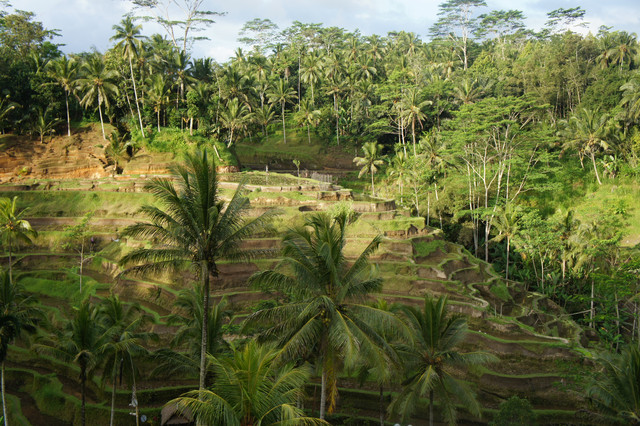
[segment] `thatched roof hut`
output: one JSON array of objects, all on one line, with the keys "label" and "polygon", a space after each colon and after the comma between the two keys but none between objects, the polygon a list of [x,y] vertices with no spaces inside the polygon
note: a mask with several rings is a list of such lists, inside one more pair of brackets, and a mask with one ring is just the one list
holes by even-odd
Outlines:
[{"label": "thatched roof hut", "polygon": [[187,409],[181,410],[179,411],[177,406],[175,403],[171,403],[164,406],[161,411],[161,426],[168,425],[183,425],[190,426],[195,425],[191,411]]}]

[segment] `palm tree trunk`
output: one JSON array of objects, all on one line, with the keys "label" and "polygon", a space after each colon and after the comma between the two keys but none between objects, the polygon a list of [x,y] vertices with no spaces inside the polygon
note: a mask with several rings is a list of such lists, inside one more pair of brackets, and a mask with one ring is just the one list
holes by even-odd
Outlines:
[{"label": "palm tree trunk", "polygon": [[2,404],[3,412],[4,426],[8,426],[8,419],[6,407],[5,392],[5,363],[3,359],[1,367],[1,379],[0,377],[1,385]]},{"label": "palm tree trunk", "polygon": [[284,144],[286,144],[286,135],[285,116],[285,103],[283,102],[281,103],[282,111],[282,116],[283,130],[283,134]]},{"label": "palm tree trunk", "polygon": [[110,425],[110,426],[114,426],[115,406],[116,388],[116,384],[117,362],[115,358],[114,361],[112,380],[112,387],[111,404]]},{"label": "palm tree trunk", "polygon": [[8,245],[9,265],[9,279],[11,284],[13,283],[12,280],[12,246],[11,235],[9,232],[8,239]]},{"label": "palm tree trunk", "polygon": [[233,130],[234,130],[232,126],[231,129],[228,145],[227,143],[227,148],[230,148],[232,144],[233,138]]},{"label": "palm tree trunk", "polygon": [[79,274],[79,289],[81,295],[82,293],[82,289],[83,273],[84,253],[84,238],[81,245],[80,257]]},{"label": "palm tree trunk", "polygon": [[375,198],[375,194],[374,179],[374,175],[372,169],[371,172],[371,178],[372,190],[372,194]]},{"label": "palm tree trunk", "polygon": [[384,426],[385,415],[384,398],[383,387],[381,384],[379,390],[380,391],[379,396],[379,406],[380,426]]},{"label": "palm tree trunk", "polygon": [[65,89],[66,112],[67,116],[68,130],[68,137],[70,137],[71,136],[70,123],[69,100],[68,102],[68,93]]},{"label": "palm tree trunk", "polygon": [[507,238],[507,243],[506,262],[506,278],[508,281],[509,277],[509,262],[510,244],[510,239],[507,235],[506,240]]},{"label": "palm tree trunk", "polygon": [[81,366],[81,425],[84,426],[86,425],[85,416],[86,397],[85,392],[86,372],[86,368],[83,364],[83,366]]},{"label": "palm tree trunk", "polygon": [[603,184],[602,183],[600,179],[596,164],[595,160],[595,156],[592,150],[591,155],[591,157],[595,173],[597,180],[599,185]]},{"label": "palm tree trunk", "polygon": [[103,120],[101,107],[101,103],[99,101],[98,105],[99,109],[99,113],[101,124],[102,132],[104,141],[105,140],[107,140],[105,133]]},{"label": "palm tree trunk", "polygon": [[433,426],[433,406],[434,396],[434,392],[432,389],[429,393],[429,426]]},{"label": "palm tree trunk", "polygon": [[415,128],[415,117],[416,116],[412,117],[412,139],[413,145],[414,157],[418,156],[417,155],[416,147]]},{"label": "palm tree trunk", "polygon": [[[201,270],[203,285],[203,311],[202,326],[201,343],[200,362],[199,385],[199,391],[202,392],[205,388],[206,366],[207,342],[207,329],[209,309],[209,293],[210,289],[209,276],[209,266],[206,260],[201,261]],[[199,398],[203,398],[201,394]]]},{"label": "palm tree trunk", "polygon": [[160,109],[158,109],[157,114],[157,131],[160,132]]},{"label": "palm tree trunk", "polygon": [[308,123],[307,125],[308,140],[308,144],[310,144],[310,127]]},{"label": "palm tree trunk", "polygon": [[594,280],[592,277],[591,282],[591,290],[590,311],[590,324],[591,328],[594,328],[595,324],[594,323],[595,310],[594,309]]},{"label": "palm tree trunk", "polygon": [[138,100],[136,85],[132,66],[132,62],[131,57],[129,57],[129,61],[131,74],[131,77],[133,85],[135,100],[139,121],[141,132],[143,138],[145,137],[141,115]]},{"label": "palm tree trunk", "polygon": [[326,368],[323,364],[321,379],[321,388],[320,405],[320,409],[319,418],[323,420],[324,420],[325,414],[326,399],[326,395],[327,373]]}]

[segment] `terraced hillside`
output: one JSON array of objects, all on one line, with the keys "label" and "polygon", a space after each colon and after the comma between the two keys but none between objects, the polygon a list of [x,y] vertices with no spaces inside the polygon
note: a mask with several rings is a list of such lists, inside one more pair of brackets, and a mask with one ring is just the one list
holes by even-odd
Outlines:
[{"label": "terraced hillside", "polygon": [[[313,211],[337,208],[353,208],[358,217],[349,229],[348,254],[355,255],[376,235],[384,234],[384,241],[373,259],[385,281],[383,292],[374,296],[392,302],[421,305],[425,294],[449,296],[452,309],[468,316],[471,330],[464,344],[465,349],[480,349],[496,354],[501,360],[469,375],[466,379],[475,383],[488,420],[501,401],[515,394],[527,397],[538,411],[538,420],[542,423],[584,424],[591,420],[579,416],[585,402],[577,390],[588,376],[591,365],[580,330],[560,308],[541,295],[524,291],[518,283],[505,281],[488,265],[457,245],[445,241],[438,229],[424,227],[424,221],[397,210],[393,202],[378,200],[355,201],[352,192],[329,184],[277,174],[253,173],[245,176],[254,215],[275,207],[282,212],[273,225],[280,231]],[[153,203],[152,197],[142,191],[147,177],[125,176],[85,179],[55,179],[10,183],[0,186],[0,196],[18,196],[22,206],[29,207],[29,220],[40,233],[33,246],[22,247],[15,259],[15,268],[21,271],[20,281],[45,304],[52,320],[59,320],[83,295],[98,298],[113,292],[125,299],[138,301],[157,320],[151,328],[161,336],[156,348],[166,345],[176,328],[166,324],[166,317],[173,312],[178,291],[195,278],[189,275],[115,279],[121,254],[144,241],[122,240],[119,231],[136,220],[136,211],[143,203]],[[74,367],[34,354],[25,348],[16,348],[9,355],[7,386],[15,424],[73,424],[79,421],[78,372]],[[213,284],[213,296],[217,299],[226,295],[234,312],[234,324],[273,296],[248,287],[247,280],[254,272],[273,266],[278,259],[275,255],[245,264],[222,263],[220,276]],[[141,411],[150,418],[157,416],[164,402],[197,385],[196,377],[151,378],[148,373],[152,368],[141,368],[144,378],[137,384]],[[377,387],[373,384],[361,386],[349,377],[343,377],[339,412],[364,419],[377,417]],[[78,254],[64,247],[64,228],[81,221],[88,212],[92,214],[89,224],[91,243],[81,296],[78,284]],[[96,374],[90,386],[88,419],[95,425],[107,424],[110,389]],[[131,389],[117,389],[118,424],[135,424],[128,405],[131,397]],[[247,247],[273,249],[276,254],[280,239],[277,232],[272,235],[261,235],[246,242]],[[223,175],[222,190],[226,196],[236,187],[240,175]],[[313,386],[309,386],[310,404],[315,403]],[[235,329],[231,323],[227,337],[233,340]]]}]

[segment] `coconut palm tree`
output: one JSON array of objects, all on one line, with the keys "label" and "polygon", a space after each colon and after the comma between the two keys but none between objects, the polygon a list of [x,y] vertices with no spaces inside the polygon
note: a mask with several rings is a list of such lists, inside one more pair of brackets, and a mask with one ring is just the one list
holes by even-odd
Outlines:
[{"label": "coconut palm tree", "polygon": [[311,101],[312,105],[315,101],[314,92],[314,87],[320,80],[321,74],[322,76],[323,63],[319,54],[313,53],[305,57],[303,64],[300,71],[301,73],[300,77],[301,81],[311,86]]},{"label": "coconut palm tree", "polygon": [[142,137],[145,137],[139,104],[137,91],[133,68],[133,59],[137,57],[139,51],[142,47],[142,39],[144,38],[141,34],[142,25],[135,25],[130,15],[122,20],[120,25],[115,25],[111,28],[117,33],[110,39],[118,42],[115,47],[120,50],[122,55],[128,60],[130,67],[131,79],[134,91],[135,100]]},{"label": "coconut palm tree", "polygon": [[278,79],[275,84],[271,86],[269,92],[267,93],[270,103],[274,104],[279,103],[281,107],[281,113],[283,129],[283,140],[286,145],[286,137],[285,114],[285,107],[286,103],[291,101],[297,98],[296,94],[294,89],[289,86],[287,82],[283,79]]},{"label": "coconut palm tree", "polygon": [[298,119],[301,125],[306,125],[307,129],[308,139],[308,143],[311,144],[310,135],[310,126],[312,125],[316,126],[319,122],[320,110],[315,108],[313,102],[305,98],[300,104],[300,110],[298,114]]},{"label": "coconut palm tree", "polygon": [[234,131],[243,129],[250,120],[252,115],[249,111],[249,109],[245,104],[239,103],[238,98],[233,98],[227,102],[226,108],[221,111],[220,116],[221,123],[229,130],[229,140],[227,144],[228,149],[233,143]]},{"label": "coconut palm tree", "polygon": [[401,101],[403,105],[402,110],[405,117],[411,122],[412,136],[414,156],[417,156],[416,145],[416,122],[420,122],[425,119],[426,115],[423,111],[426,106],[433,103],[429,100],[421,100],[420,95],[417,89],[413,88],[406,91]]},{"label": "coconut palm tree", "polygon": [[73,316],[67,322],[63,328],[54,330],[54,336],[49,342],[33,345],[36,352],[56,358],[66,362],[75,362],[80,368],[81,394],[81,425],[86,426],[86,416],[85,412],[86,402],[86,382],[101,363],[110,338],[100,321],[98,307],[86,301],[79,306],[73,309]]},{"label": "coconut palm tree", "polygon": [[496,213],[494,225],[499,233],[493,240],[494,241],[499,242],[506,238],[506,265],[505,278],[509,280],[509,266],[510,244],[513,237],[519,233],[519,221],[522,213],[518,206],[514,206],[510,203],[505,206],[500,208]]},{"label": "coconut palm tree", "polygon": [[0,269],[0,351],[1,373],[0,379],[4,422],[3,425],[8,425],[5,396],[5,362],[7,355],[9,346],[12,342],[20,337],[23,332],[27,332],[32,333],[36,331],[36,326],[38,321],[41,316],[41,311],[34,305],[38,302],[33,296],[26,293],[23,286],[16,283],[12,283],[10,276],[6,271]]},{"label": "coconut palm tree", "polygon": [[371,181],[372,195],[375,196],[374,176],[377,172],[380,165],[384,164],[381,153],[383,146],[374,141],[375,142],[368,142],[364,143],[362,148],[364,153],[364,157],[355,157],[353,160],[361,169],[358,176],[359,178],[367,174],[371,174]]},{"label": "coconut palm tree", "polygon": [[44,135],[51,134],[55,133],[55,128],[60,121],[58,118],[50,118],[50,108],[43,109],[42,107],[36,107],[33,111],[33,120],[30,126],[30,133],[34,133],[39,135],[40,141],[42,143],[44,143]]},{"label": "coconut palm tree", "polygon": [[630,344],[618,355],[606,356],[601,359],[604,370],[591,385],[588,390],[588,395],[604,413],[616,415],[624,424],[640,424],[640,348]]},{"label": "coconut palm tree", "polygon": [[77,80],[80,90],[85,93],[80,102],[82,106],[87,107],[92,106],[97,103],[102,130],[103,139],[107,140],[106,133],[105,135],[102,107],[109,108],[111,98],[118,93],[118,89],[114,81],[117,75],[116,71],[107,68],[102,56],[98,54],[93,54],[82,66],[84,76]]},{"label": "coconut palm tree", "polygon": [[[179,326],[171,342],[171,348],[186,348],[186,353],[179,353],[169,349],[162,348],[154,353],[160,363],[153,373],[188,375],[197,375],[199,370],[200,341],[202,333],[203,305],[203,294],[201,286],[195,285],[191,288],[181,290],[174,305],[180,309],[180,313],[170,315],[167,319],[167,324],[173,326]],[[220,302],[211,306],[208,316],[207,343],[207,354],[215,356],[229,351],[229,344],[223,339],[224,327],[231,315],[228,304],[227,299],[223,298]]]},{"label": "coconut palm tree", "polygon": [[160,133],[160,124],[161,120],[160,118],[162,110],[167,106],[169,102],[170,90],[164,74],[157,73],[152,75],[147,81],[147,95],[157,115],[157,129]]},{"label": "coconut palm tree", "polygon": [[80,67],[79,63],[72,58],[70,59],[65,56],[61,56],[60,58],[48,62],[47,67],[48,75],[64,90],[65,94],[66,110],[68,133],[68,137],[71,137],[69,102],[69,94],[75,94]]},{"label": "coconut palm tree", "polygon": [[133,359],[144,355],[148,352],[141,344],[147,341],[157,339],[157,335],[143,330],[147,325],[153,321],[151,317],[143,311],[139,304],[122,302],[117,295],[113,295],[101,301],[98,307],[99,311],[99,321],[106,331],[108,338],[104,348],[105,360],[103,367],[103,373],[105,377],[111,373],[112,389],[110,426],[114,425],[116,384],[118,371],[129,371],[135,389],[136,370]]},{"label": "coconut palm tree", "polygon": [[260,346],[254,341],[249,341],[242,349],[234,350],[232,357],[209,357],[212,374],[217,378],[210,390],[190,392],[170,402],[177,405],[179,411],[191,412],[198,424],[237,426],[268,425],[329,425],[318,419],[304,416],[303,411],[295,405],[303,398],[303,389],[311,373],[306,366],[294,367],[290,364],[283,365],[275,362],[279,352],[266,346]]},{"label": "coconut palm tree", "polygon": [[606,113],[600,113],[583,107],[577,114],[571,117],[562,133],[568,138],[565,147],[573,147],[577,149],[579,153],[581,162],[584,155],[588,155],[591,159],[598,184],[602,183],[599,176],[595,159],[596,153],[601,150],[605,150],[609,149],[610,123],[609,125],[610,116]]},{"label": "coconut palm tree", "polygon": [[468,411],[477,416],[481,415],[481,408],[469,386],[464,382],[455,378],[452,374],[453,370],[480,364],[494,360],[493,356],[481,352],[462,353],[455,349],[464,339],[467,329],[466,319],[461,316],[447,314],[447,298],[442,296],[436,300],[426,295],[423,310],[410,306],[404,308],[406,318],[412,328],[415,345],[406,345],[402,350],[405,356],[404,362],[407,374],[403,389],[389,407],[390,413],[401,416],[403,424],[407,422],[420,403],[421,398],[428,397],[429,403],[429,424],[434,425],[433,405],[435,397],[440,400],[440,406],[443,411],[442,416],[452,426],[456,421],[457,410],[454,401],[458,400]]},{"label": "coconut palm tree", "polygon": [[268,137],[267,126],[273,121],[275,114],[273,111],[272,105],[263,105],[256,109],[253,115],[255,122],[260,125],[263,129],[263,133],[266,139]]},{"label": "coconut palm tree", "polygon": [[394,330],[399,333],[404,327],[390,312],[384,312],[362,303],[369,294],[381,290],[382,278],[372,276],[368,258],[377,248],[381,240],[380,236],[373,239],[353,262],[347,260],[344,253],[348,213],[342,211],[334,218],[324,212],[307,218],[304,226],[289,230],[282,239],[283,259],[274,269],[257,273],[249,281],[265,289],[274,289],[290,296],[292,303],[258,311],[247,318],[245,328],[258,324],[267,324],[267,329],[260,335],[262,339],[276,339],[282,347],[280,360],[314,360],[321,371],[321,388],[320,419],[334,410],[337,396],[337,375],[341,366],[355,367],[360,359],[366,358],[371,365],[386,365],[393,356],[393,352],[381,336],[378,330]]},{"label": "coconut palm tree", "polygon": [[9,260],[9,278],[12,282],[12,250],[14,242],[23,242],[28,244],[32,243],[31,237],[37,237],[37,232],[33,230],[29,222],[24,219],[27,209],[18,210],[17,205],[17,195],[11,199],[7,198],[0,198],[0,238],[8,250]]},{"label": "coconut palm tree", "polygon": [[[225,259],[234,260],[246,260],[264,252],[242,249],[241,243],[256,232],[263,230],[275,212],[270,211],[252,219],[245,218],[250,202],[242,193],[241,184],[227,204],[220,199],[215,162],[206,150],[187,154],[184,163],[173,168],[174,180],[159,178],[150,181],[146,187],[157,199],[157,204],[143,206],[139,212],[150,219],[151,223],[139,223],[126,228],[124,235],[158,242],[153,248],[137,248],[121,259],[121,264],[130,267],[124,272],[140,274],[169,271],[181,271],[189,267],[195,268],[202,282],[204,314],[202,323],[208,325],[210,284],[210,277],[218,278],[218,261]],[[207,327],[202,327],[200,360],[200,374],[199,389],[204,390],[206,358],[208,343]]]}]

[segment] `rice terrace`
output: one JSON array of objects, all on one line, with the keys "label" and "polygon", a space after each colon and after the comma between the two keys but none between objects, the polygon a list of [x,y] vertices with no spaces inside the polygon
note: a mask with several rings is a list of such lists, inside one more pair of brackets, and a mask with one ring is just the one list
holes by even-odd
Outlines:
[{"label": "rice terrace", "polygon": [[101,43],[109,47],[70,51],[63,30],[46,28],[47,10],[0,0],[0,383],[3,425],[483,425],[640,425],[640,49],[636,34],[606,22],[594,31],[586,5],[539,12],[545,21],[535,25],[525,16],[538,10],[498,10],[491,0],[445,0],[435,7],[421,35],[399,27],[382,35],[292,19],[285,26],[266,18],[246,19],[234,37],[239,48],[225,61],[200,53],[227,18],[234,23],[237,4],[226,15],[204,0],[113,0],[114,17]]}]

